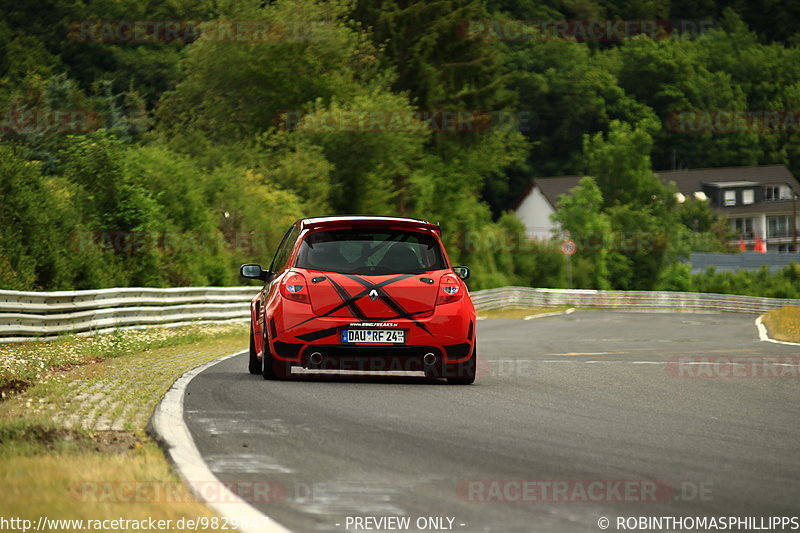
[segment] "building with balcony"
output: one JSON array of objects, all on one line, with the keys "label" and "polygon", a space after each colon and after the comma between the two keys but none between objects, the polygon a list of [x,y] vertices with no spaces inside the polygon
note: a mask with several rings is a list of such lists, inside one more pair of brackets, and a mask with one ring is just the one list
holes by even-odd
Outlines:
[{"label": "building with balcony", "polygon": [[[657,176],[666,183],[673,183],[677,191],[677,199],[681,202],[690,197],[709,202],[713,210],[727,221],[734,237],[730,245],[737,246],[742,238],[749,249],[753,249],[757,236],[761,238],[769,252],[788,252],[792,250],[796,229],[800,230],[797,207],[800,184],[784,164],[760,166],[715,168],[656,172]],[[523,222],[530,237],[540,239],[549,239],[559,229],[550,221],[550,215],[555,213],[559,196],[568,192],[577,185],[580,176],[563,176],[559,177],[535,178],[519,198],[514,208],[519,219]]]}]

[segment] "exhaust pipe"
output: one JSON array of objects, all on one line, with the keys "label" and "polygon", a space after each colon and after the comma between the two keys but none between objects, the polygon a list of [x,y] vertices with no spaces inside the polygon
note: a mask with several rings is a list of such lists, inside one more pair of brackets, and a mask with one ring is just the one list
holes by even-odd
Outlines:
[{"label": "exhaust pipe", "polygon": [[436,356],[432,353],[426,353],[423,358],[423,360],[424,364],[428,366],[432,366],[436,364],[437,360]]},{"label": "exhaust pipe", "polygon": [[322,353],[318,352],[313,352],[310,356],[309,361],[312,365],[317,366],[321,364],[323,359]]}]

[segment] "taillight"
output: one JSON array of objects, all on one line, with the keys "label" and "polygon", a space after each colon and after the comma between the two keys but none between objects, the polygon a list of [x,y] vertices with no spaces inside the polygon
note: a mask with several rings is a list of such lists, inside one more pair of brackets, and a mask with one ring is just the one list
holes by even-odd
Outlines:
[{"label": "taillight", "polygon": [[290,300],[307,303],[310,303],[307,284],[305,278],[301,274],[293,273],[287,276],[282,282],[280,288],[281,295]]},{"label": "taillight", "polygon": [[445,274],[440,278],[439,292],[436,303],[437,305],[449,303],[457,301],[463,298],[465,292],[459,279],[455,274]]}]

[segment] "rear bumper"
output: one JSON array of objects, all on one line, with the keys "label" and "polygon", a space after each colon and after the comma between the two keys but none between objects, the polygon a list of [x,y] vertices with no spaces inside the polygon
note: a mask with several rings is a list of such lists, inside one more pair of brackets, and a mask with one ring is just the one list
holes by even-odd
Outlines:
[{"label": "rear bumper", "polygon": [[[268,320],[269,336],[269,348],[274,358],[308,368],[311,354],[319,352],[330,367],[343,369],[349,365],[372,371],[389,370],[423,370],[425,366],[423,360],[426,354],[434,354],[438,365],[456,364],[468,360],[474,351],[475,337],[475,314],[469,297],[457,302],[437,306],[430,316],[413,319],[386,318],[364,319],[341,317],[319,317],[312,314],[308,304],[284,300]],[[340,344],[340,331],[344,328],[356,326],[363,322],[379,322],[392,324],[391,329],[402,329],[406,331],[406,341],[404,345],[381,344]]]},{"label": "rear bumper", "polygon": [[[304,368],[369,371],[373,372],[396,371],[422,371],[427,366],[441,365],[442,353],[438,348],[430,346],[373,346],[311,345],[302,353],[299,364]],[[319,354],[320,362],[314,362],[311,354]],[[426,365],[425,360],[426,355],[433,360],[430,365]]]}]

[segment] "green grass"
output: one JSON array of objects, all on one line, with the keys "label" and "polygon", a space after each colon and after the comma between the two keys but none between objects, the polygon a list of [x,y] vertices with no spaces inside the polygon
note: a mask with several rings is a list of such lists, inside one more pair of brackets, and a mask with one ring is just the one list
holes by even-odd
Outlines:
[{"label": "green grass", "polygon": [[[36,419],[57,420],[62,427],[73,429],[105,429],[128,430],[143,429],[154,407],[178,376],[194,367],[247,346],[247,326],[240,324],[205,326],[201,332],[196,327],[138,331],[136,337],[109,344],[105,339],[82,339],[82,349],[73,351],[72,363],[36,376],[37,382],[31,382],[25,392],[7,396],[0,404],[0,427],[9,419]],[[32,350],[35,346],[29,346],[24,358],[48,357]],[[53,349],[38,342],[35,347],[46,350]],[[148,340],[141,337],[151,332],[155,338]],[[83,364],[73,364],[77,360]]]},{"label": "green grass", "polygon": [[[0,404],[0,481],[4,494],[0,501],[0,516],[13,516],[36,521],[40,515],[53,519],[170,519],[210,517],[215,514],[197,501],[179,479],[159,448],[144,431],[153,409],[177,377],[192,367],[247,347],[247,325],[227,324],[131,331],[88,338],[61,338],[50,343],[38,342],[2,347],[15,355],[15,360],[24,362],[5,366],[6,379],[24,379],[28,382],[26,390],[9,395]],[[146,498],[132,502],[125,499],[131,493],[120,489],[136,482],[150,488],[162,488],[171,498]],[[124,428],[114,431],[100,431],[82,427],[82,421],[96,419],[105,414],[114,414],[124,420]],[[104,408],[94,409],[91,401],[77,401],[80,392],[87,389],[102,397]]]},{"label": "green grass", "polygon": [[[3,487],[3,497],[0,501],[0,516],[13,517],[30,520],[35,524],[40,516],[56,519],[111,520],[120,518],[141,520],[150,517],[176,522],[181,518],[196,518],[215,514],[195,499],[172,471],[159,448],[153,443],[144,443],[127,450],[111,453],[97,450],[71,451],[58,450],[44,455],[22,455],[0,461],[0,481]],[[138,496],[126,489],[134,483],[153,489]],[[171,494],[169,498],[156,497],[158,488],[163,493]],[[77,529],[63,528],[58,531],[80,531]],[[166,531],[177,531],[174,527]]]},{"label": "green grass", "polygon": [[91,336],[68,335],[52,340],[48,340],[0,344],[0,399],[22,391],[37,383],[50,379],[57,374],[88,363],[116,357],[122,355],[160,347],[184,345],[200,341],[215,335],[224,334],[235,329],[242,329],[243,325],[231,323],[218,325],[195,325],[173,328],[157,328],[142,330],[117,330]]},{"label": "green grass", "polygon": [[0,463],[6,458],[34,455],[56,451],[74,451],[79,449],[89,441],[90,437],[86,433],[68,430],[60,426],[52,420],[34,417],[32,418],[19,418],[0,420]]},{"label": "green grass", "polygon": [[561,312],[566,310],[569,306],[555,306],[553,307],[530,307],[526,308],[514,307],[485,311],[480,311],[476,314],[479,318],[494,319],[522,319],[527,316],[555,312]]},{"label": "green grass", "polygon": [[800,306],[786,306],[781,308],[769,311],[762,318],[762,323],[766,326],[771,338],[782,341],[791,342],[800,342]]}]

